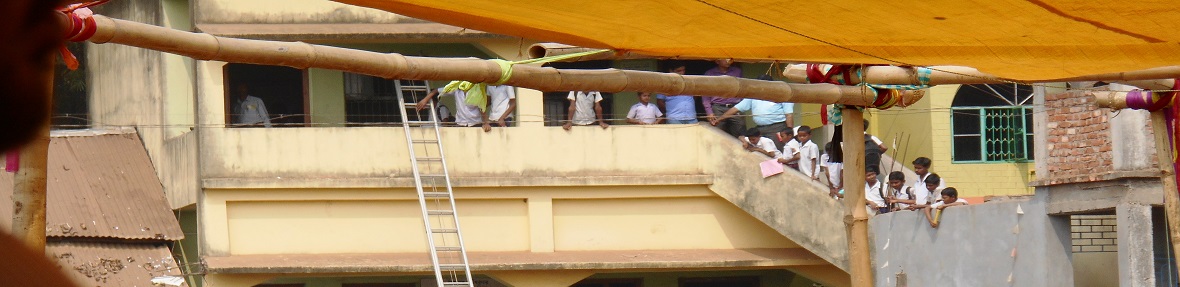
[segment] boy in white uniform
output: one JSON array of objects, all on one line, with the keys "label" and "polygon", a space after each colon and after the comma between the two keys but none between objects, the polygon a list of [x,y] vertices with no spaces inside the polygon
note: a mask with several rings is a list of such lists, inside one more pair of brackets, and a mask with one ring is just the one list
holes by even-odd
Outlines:
[{"label": "boy in white uniform", "polygon": [[818,146],[814,143],[810,141],[811,135],[811,127],[804,125],[799,127],[798,131],[796,133],[796,138],[801,144],[799,151],[799,170],[805,175],[813,180],[818,180],[818,161],[819,153]]},{"label": "boy in white uniform", "polygon": [[870,214],[881,214],[889,212],[889,211],[886,205],[881,182],[877,180],[878,170],[878,166],[872,165],[867,167],[865,172],[866,178],[866,183],[864,193],[866,200],[866,204]]},{"label": "boy in white uniform", "polygon": [[487,117],[484,122],[484,131],[490,131],[490,127],[507,127],[513,119],[512,114],[516,108],[516,102],[515,87],[504,85],[488,86],[487,89],[488,99],[489,97]]},{"label": "boy in white uniform", "polygon": [[750,128],[741,139],[743,146],[747,151],[757,152],[772,158],[779,158],[780,155],[772,139],[761,136],[761,132],[755,128]]},{"label": "boy in white uniform", "polygon": [[568,111],[569,119],[563,126],[563,129],[570,130],[574,124],[581,126],[590,125],[597,121],[604,130],[610,126],[603,119],[602,108],[600,103],[603,99],[600,92],[596,91],[571,91],[567,97],[570,102],[570,106]]},{"label": "boy in white uniform", "polygon": [[659,124],[664,121],[663,114],[659,109],[657,105],[650,103],[651,93],[649,92],[639,92],[638,96],[639,102],[632,106],[628,112],[626,120],[628,123],[642,125]]},{"label": "boy in white uniform", "polygon": [[956,189],[952,187],[948,187],[941,191],[941,200],[934,203],[924,209],[926,217],[932,228],[936,228],[939,226],[939,222],[935,217],[937,216],[932,216],[932,210],[942,211],[945,208],[953,206],[968,205],[966,200],[958,198],[958,194]]},{"label": "boy in white uniform", "polygon": [[[937,199],[940,196],[931,189],[927,188],[926,181],[933,173],[930,170],[932,163],[931,159],[924,157],[918,157],[912,162],[914,172],[918,175],[918,179],[913,185],[915,197],[915,204],[920,208],[925,206]],[[939,180],[936,186],[940,189],[947,187],[944,181]]]}]

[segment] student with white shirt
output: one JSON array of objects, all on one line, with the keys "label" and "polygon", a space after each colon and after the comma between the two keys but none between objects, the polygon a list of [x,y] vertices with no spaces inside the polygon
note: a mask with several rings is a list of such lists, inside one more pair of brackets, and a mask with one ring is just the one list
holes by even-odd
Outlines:
[{"label": "student with white shirt", "polygon": [[865,188],[864,195],[866,199],[866,204],[871,214],[879,214],[888,213],[889,209],[885,202],[885,197],[881,182],[877,179],[878,171],[878,167],[874,165],[866,166],[865,176],[866,183]]},{"label": "student with white shirt", "polygon": [[969,205],[966,200],[958,198],[958,193],[956,189],[952,187],[944,188],[940,193],[941,195],[941,200],[934,203],[924,209],[926,217],[932,228],[938,228],[939,224],[939,219],[934,217],[939,217],[941,216],[931,215],[933,210],[941,211],[948,207],[964,205]]},{"label": "student with white shirt", "polygon": [[779,132],[779,137],[788,140],[784,145],[783,149],[778,158],[778,162],[796,170],[799,170],[799,149],[801,148],[801,144],[795,139],[793,129],[787,129]]},{"label": "student with white shirt", "polygon": [[454,97],[456,108],[456,116],[455,123],[460,126],[467,127],[472,127],[482,124],[486,119],[485,112],[481,110],[478,106],[470,105],[466,103],[466,99],[467,93],[459,88],[449,92],[444,92],[442,87],[431,91],[425,97],[417,103],[416,108],[419,111],[427,107],[432,99],[436,97],[440,97],[449,96]]},{"label": "student with white shirt", "polygon": [[659,124],[664,121],[663,114],[659,109],[658,106],[650,102],[651,94],[650,92],[639,92],[637,98],[640,101],[631,107],[627,115],[626,120],[628,123],[642,125]]},{"label": "student with white shirt", "polygon": [[490,127],[507,127],[513,119],[512,113],[516,110],[516,102],[515,87],[506,85],[487,86],[488,104],[488,110],[486,114],[487,118],[484,122],[485,127],[485,131],[490,131]]},{"label": "student with white shirt", "polygon": [[825,153],[820,156],[820,163],[823,167],[828,177],[829,195],[834,198],[838,198],[839,191],[843,189],[842,180],[843,173],[842,154],[838,147],[838,143],[834,142],[828,142],[825,146]]},{"label": "student with white shirt", "polygon": [[818,180],[818,161],[819,153],[818,146],[810,140],[811,136],[811,128],[806,125],[802,125],[796,132],[796,138],[800,144],[798,155],[799,155],[799,170],[805,175],[813,180]]},{"label": "student with white shirt", "polygon": [[563,125],[563,129],[570,130],[573,125],[585,126],[593,124],[596,122],[604,129],[610,127],[603,118],[603,112],[600,102],[604,99],[599,91],[571,91],[567,97],[570,102],[568,113],[569,120]]},{"label": "student with white shirt", "polygon": [[761,131],[755,128],[748,129],[742,138],[743,148],[748,151],[760,153],[772,158],[779,158],[780,155],[772,139],[761,136]]},{"label": "student with white shirt", "polygon": [[[919,209],[937,200],[938,194],[927,188],[926,181],[933,173],[930,170],[932,163],[931,159],[924,157],[918,157],[912,162],[914,172],[918,175],[918,179],[913,185],[915,200],[914,204],[909,208],[910,210]],[[946,183],[936,176],[934,177],[939,179],[935,186],[939,189],[946,188]]]}]

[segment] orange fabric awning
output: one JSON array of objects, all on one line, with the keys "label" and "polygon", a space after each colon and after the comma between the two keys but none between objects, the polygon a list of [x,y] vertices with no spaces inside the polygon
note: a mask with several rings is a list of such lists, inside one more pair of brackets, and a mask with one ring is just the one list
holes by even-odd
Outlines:
[{"label": "orange fabric awning", "polygon": [[1179,10],[1176,3],[1164,1],[1117,2],[1110,0],[1011,1],[1007,0],[967,1],[780,1],[758,0],[663,0],[657,1],[601,0],[563,1],[535,0],[494,1],[487,0],[335,0],[344,3],[376,8],[412,17],[494,33],[588,47],[617,49],[656,56],[759,59],[803,62],[914,65],[954,65],[974,67],[986,73],[1017,80],[1046,80],[1180,65]]}]

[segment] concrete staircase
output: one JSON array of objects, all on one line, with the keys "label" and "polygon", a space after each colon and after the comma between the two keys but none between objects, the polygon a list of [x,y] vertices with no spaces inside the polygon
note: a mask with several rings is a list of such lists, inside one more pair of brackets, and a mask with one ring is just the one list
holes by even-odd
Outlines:
[{"label": "concrete staircase", "polygon": [[738,140],[714,128],[702,127],[701,135],[702,171],[715,176],[711,190],[804,248],[847,272],[848,260],[847,235],[843,223],[844,212],[842,203],[829,197],[827,186],[812,180],[793,170],[788,170],[782,174],[763,179],[758,163],[770,158],[763,155],[745,151]]}]

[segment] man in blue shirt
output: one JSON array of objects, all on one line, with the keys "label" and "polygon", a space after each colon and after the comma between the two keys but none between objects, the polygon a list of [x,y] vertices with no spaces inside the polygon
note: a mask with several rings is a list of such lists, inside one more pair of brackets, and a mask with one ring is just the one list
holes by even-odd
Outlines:
[{"label": "man in blue shirt", "polygon": [[[776,134],[781,131],[793,128],[794,124],[793,119],[793,103],[778,103],[757,99],[744,99],[728,110],[722,115],[710,121],[711,125],[716,125],[728,118],[732,117],[739,112],[745,112],[751,114],[757,129],[763,134]],[[770,137],[780,150],[785,143],[776,137]]]},{"label": "man in blue shirt", "polygon": [[[696,108],[695,97],[690,95],[671,95],[657,94],[657,105],[663,111],[667,119],[666,124],[695,124],[698,122]],[[670,62],[667,67],[668,72],[684,75],[686,67],[682,62]]]}]

